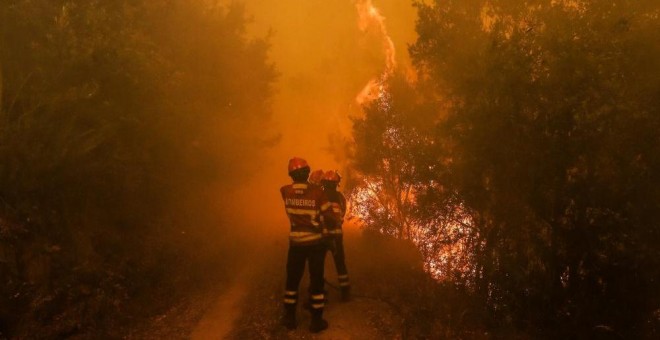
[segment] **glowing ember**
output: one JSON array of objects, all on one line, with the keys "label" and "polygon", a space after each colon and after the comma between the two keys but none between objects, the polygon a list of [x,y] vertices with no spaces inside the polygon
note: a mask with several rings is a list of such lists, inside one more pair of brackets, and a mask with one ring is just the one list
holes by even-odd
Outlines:
[{"label": "glowing ember", "polygon": [[382,178],[372,177],[364,177],[360,186],[353,189],[350,198],[350,214],[360,226],[373,229],[383,234],[398,238],[409,239],[417,246],[424,259],[424,269],[432,275],[436,280],[447,280],[458,275],[463,277],[476,275],[473,258],[473,254],[468,252],[470,240],[475,238],[471,219],[462,206],[458,206],[447,210],[447,214],[434,221],[424,221],[396,210],[403,205],[414,206],[416,199],[414,190],[408,191],[406,195],[401,197],[397,204],[395,197],[389,197]]}]

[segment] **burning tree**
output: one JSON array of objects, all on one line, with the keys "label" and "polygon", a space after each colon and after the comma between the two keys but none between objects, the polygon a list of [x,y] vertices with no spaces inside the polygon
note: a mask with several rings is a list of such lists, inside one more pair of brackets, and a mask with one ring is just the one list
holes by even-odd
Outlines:
[{"label": "burning tree", "polygon": [[451,195],[433,175],[438,166],[430,165],[435,157],[434,142],[430,138],[434,130],[433,125],[427,124],[428,120],[434,121],[435,109],[424,103],[415,88],[403,76],[396,76],[386,83],[380,83],[381,95],[364,107],[364,117],[354,119],[354,132],[355,146],[351,166],[355,171],[353,184],[350,188],[351,213],[361,221],[364,227],[397,238],[412,241],[424,255],[426,269],[439,279],[447,279],[451,276],[462,276],[475,271],[470,266],[465,244],[474,234],[470,217],[456,195]]},{"label": "burning tree", "polygon": [[[364,221],[369,225],[378,226],[379,231],[400,238],[411,239],[411,211],[413,204],[413,186],[411,180],[413,165],[401,148],[408,145],[410,140],[404,141],[406,137],[406,131],[394,125],[391,120],[397,115],[390,108],[390,97],[381,97],[367,108],[365,121],[355,120],[356,127],[368,121],[370,125],[361,130],[362,134],[356,135],[356,140],[365,141],[357,144],[365,147],[356,151],[365,156],[355,163],[355,168],[361,170],[364,175],[361,179],[361,185],[352,194],[357,204],[353,206],[357,215],[364,217]],[[377,146],[370,143],[376,140],[381,141]]]},{"label": "burning tree", "polygon": [[[359,28],[364,32],[371,31],[382,43],[384,66],[382,73],[368,82],[356,97],[356,102],[364,108],[364,116],[353,120],[355,145],[351,169],[357,170],[349,184],[353,203],[351,207],[352,215],[358,217],[365,227],[393,237],[412,241],[424,255],[426,269],[437,278],[445,280],[452,276],[463,276],[467,273],[474,273],[465,244],[473,233],[470,217],[455,195],[449,195],[433,176],[432,154],[433,150],[432,129],[428,122],[437,120],[437,110],[422,98],[408,78],[397,72],[396,53],[393,42],[387,31],[384,18],[370,0],[356,1]],[[441,192],[442,199],[432,204],[435,210],[428,209],[428,197]]]},{"label": "burning tree", "polygon": [[[452,260],[445,265],[452,281],[471,287],[484,303],[486,314],[500,321],[563,337],[577,334],[586,338],[604,327],[633,338],[657,333],[660,296],[657,292],[660,236],[656,213],[660,210],[660,191],[657,186],[660,169],[659,108],[660,45],[656,44],[660,13],[652,2],[538,1],[531,3],[475,1],[469,2],[419,2],[418,40],[410,49],[421,79],[414,89],[392,77],[378,100],[365,106],[365,116],[355,120],[353,165],[365,178],[354,190],[355,202],[368,202],[355,212],[365,217],[366,228],[398,231],[390,234],[415,241],[428,254],[443,254]],[[449,244],[458,252],[447,254]],[[464,261],[457,261],[454,254],[462,254]]]}]

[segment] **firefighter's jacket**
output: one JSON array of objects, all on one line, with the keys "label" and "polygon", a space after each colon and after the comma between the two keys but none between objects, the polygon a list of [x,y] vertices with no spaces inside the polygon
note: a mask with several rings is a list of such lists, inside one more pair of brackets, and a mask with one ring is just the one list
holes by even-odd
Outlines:
[{"label": "firefighter's jacket", "polygon": [[346,213],[346,200],[344,196],[341,192],[334,190],[328,190],[327,188],[325,192],[327,197],[330,202],[333,211],[339,218],[337,222],[333,228],[328,228],[328,233],[332,235],[342,235],[342,228],[344,217]]},{"label": "firefighter's jacket", "polygon": [[323,228],[334,229],[340,220],[340,215],[333,211],[332,206],[323,190],[320,186],[305,182],[303,183],[295,183],[284,186],[280,189],[282,197],[284,201],[286,212],[289,218],[291,226],[290,237],[289,237],[291,245],[310,245],[320,243],[324,235]]}]

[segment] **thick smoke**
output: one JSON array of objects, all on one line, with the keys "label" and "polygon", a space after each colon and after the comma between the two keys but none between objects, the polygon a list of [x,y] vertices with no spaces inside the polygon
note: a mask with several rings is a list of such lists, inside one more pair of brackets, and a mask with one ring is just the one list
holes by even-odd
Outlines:
[{"label": "thick smoke", "polygon": [[[313,168],[342,169],[343,157],[340,142],[350,138],[350,116],[360,114],[361,109],[356,97],[370,80],[379,78],[384,72],[395,64],[409,65],[407,46],[415,39],[414,26],[415,11],[410,2],[393,0],[371,1],[387,29],[379,23],[364,23],[364,13],[360,13],[370,1],[299,1],[251,0],[246,2],[246,10],[253,15],[253,24],[248,28],[251,33],[257,35],[269,34],[271,45],[270,56],[280,74],[276,86],[273,121],[281,136],[281,142],[274,147],[265,159],[255,160],[256,174],[246,189],[239,193],[244,200],[263,202],[265,211],[252,218],[278,235],[283,235],[287,225],[279,197],[278,187],[290,181],[286,174],[286,162],[291,156],[305,157]],[[388,33],[391,46],[384,43],[384,32]],[[398,51],[396,61],[392,47]]]}]

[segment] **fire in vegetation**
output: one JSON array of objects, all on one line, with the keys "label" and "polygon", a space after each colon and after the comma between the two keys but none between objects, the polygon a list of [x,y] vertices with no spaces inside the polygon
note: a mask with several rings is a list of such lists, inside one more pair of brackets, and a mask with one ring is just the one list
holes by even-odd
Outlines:
[{"label": "fire in vegetation", "polygon": [[353,188],[350,195],[349,213],[351,218],[356,220],[360,227],[377,231],[382,234],[401,239],[410,240],[420,251],[424,259],[424,269],[437,280],[442,281],[458,277],[465,278],[475,278],[476,270],[470,244],[479,238],[472,226],[472,220],[462,205],[446,208],[446,215],[441,218],[427,219],[415,215],[416,194],[412,187],[402,190],[397,190],[385,179],[372,176],[366,176],[361,179],[360,184]]},{"label": "fire in vegetation", "polygon": [[370,80],[359,93],[356,98],[356,102],[361,105],[372,101],[383,96],[385,91],[384,86],[390,76],[393,75],[396,68],[396,54],[394,44],[387,31],[385,23],[385,17],[381,15],[378,9],[373,5],[371,0],[361,0],[356,3],[356,7],[358,14],[358,26],[363,33],[372,32],[378,36],[382,43],[385,56],[385,69],[381,75]]}]

